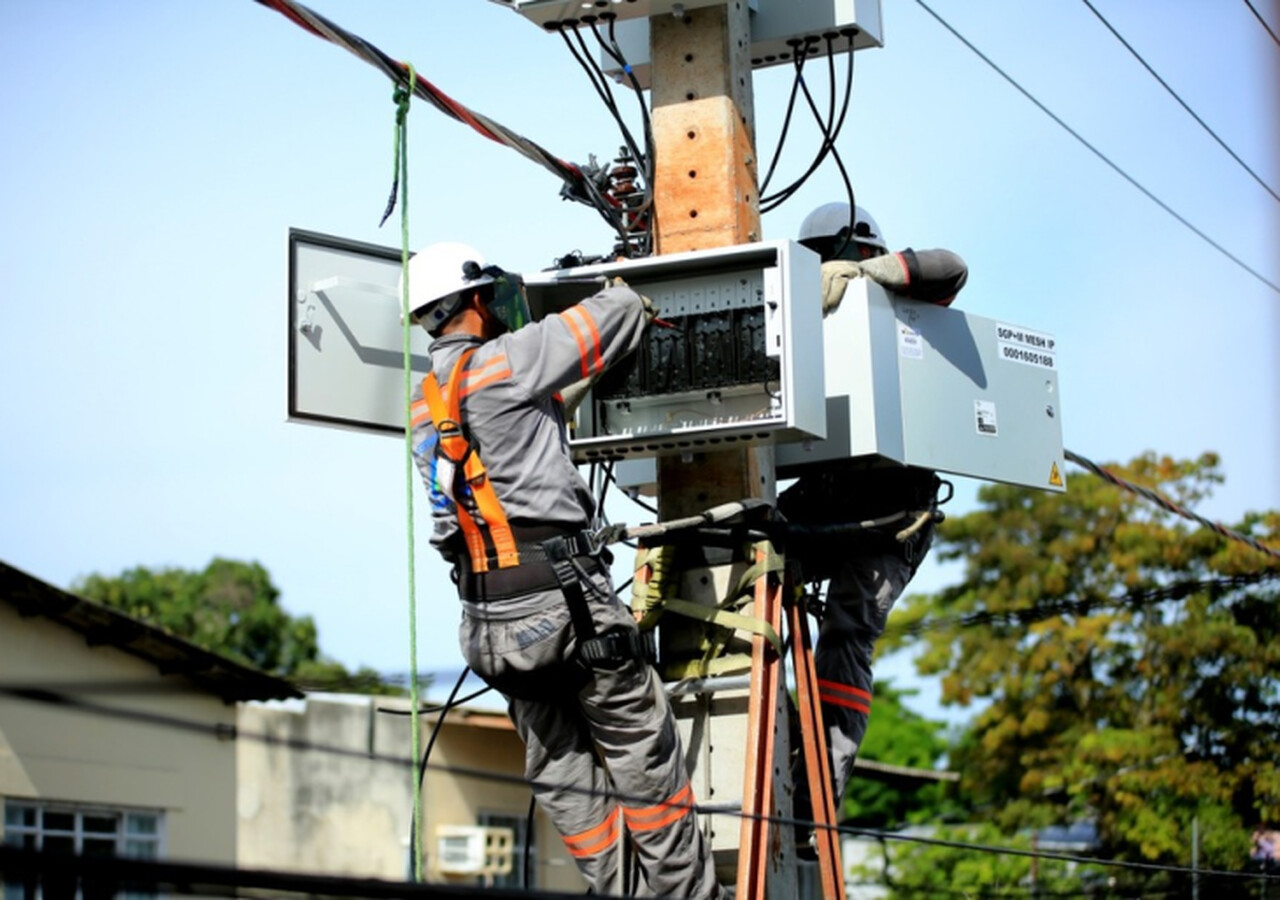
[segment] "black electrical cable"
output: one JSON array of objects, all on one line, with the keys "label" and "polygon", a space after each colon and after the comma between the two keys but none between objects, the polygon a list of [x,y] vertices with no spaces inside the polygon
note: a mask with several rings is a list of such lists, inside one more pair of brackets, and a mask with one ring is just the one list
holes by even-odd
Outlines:
[{"label": "black electrical cable", "polygon": [[[466,696],[459,698],[450,705],[459,706],[477,698],[493,690],[490,686],[486,686]],[[377,707],[376,711],[383,714],[405,716],[413,715],[411,710],[397,710],[384,707]],[[449,709],[450,703],[440,705],[428,706],[419,706],[419,713],[429,713]]]},{"label": "black electrical cable", "polygon": [[1031,93],[996,64],[922,0],[915,0],[923,9],[956,38],[1014,88],[1099,159],[1150,200],[1188,229],[1238,266],[1275,292],[1280,295],[1280,286],[1268,279],[1194,225],[1121,168],[1037,99]]},{"label": "black electrical cable", "polygon": [[1081,0],[1092,13],[1185,111],[1265,190],[1276,200],[1280,202],[1280,195],[1268,184],[1197,114],[1189,106],[1096,8],[1089,0]]},{"label": "black electrical cable", "polygon": [[[801,79],[800,86],[815,121],[823,133],[822,146],[809,167],[796,181],[772,195],[761,200],[761,212],[774,210],[797,192],[819,167],[829,153],[833,153],[850,193],[849,178],[835,149],[835,142],[844,123],[852,91],[852,79],[854,62],[853,41],[852,35],[849,39],[850,44],[846,91],[839,119],[832,123],[833,110],[829,111],[828,118],[824,120],[806,83]],[[835,90],[834,54],[829,39],[828,48],[830,86],[833,103]]]},{"label": "black electrical cable", "polygon": [[[640,255],[648,255],[650,231],[638,227],[652,205],[652,180],[653,139],[649,116],[643,97],[643,93],[630,68],[626,63],[616,39],[612,39],[612,47],[606,44],[597,27],[595,16],[584,19],[600,47],[622,66],[629,79],[633,95],[637,98],[640,108],[644,139],[644,150],[640,149],[630,129],[626,126],[608,85],[608,78],[592,56],[580,30],[575,29],[575,36],[583,52],[608,96],[609,108],[624,138],[628,150],[642,179],[643,187],[641,202],[638,207],[623,206],[626,215],[630,216],[623,245],[629,247],[632,240],[639,234],[643,235]],[[610,17],[610,32],[612,37],[612,26],[614,17]]]},{"label": "black electrical cable", "polygon": [[580,30],[576,28],[571,30],[579,48],[574,47],[568,36],[564,27],[560,26],[558,30],[572,54],[586,73],[593,87],[618,126],[625,142],[633,157],[639,161],[644,159],[644,155],[639,149],[633,135],[621,115],[607,77],[594,59]]},{"label": "black electrical cable", "polygon": [[616,14],[607,13],[600,16],[608,22],[609,31],[608,43],[604,40],[593,22],[592,31],[601,46],[621,67],[636,98],[640,111],[645,142],[645,155],[636,161],[643,173],[643,191],[642,202],[632,210],[633,221],[642,234],[640,256],[649,256],[652,250],[652,230],[651,214],[654,198],[653,192],[655,159],[655,148],[650,111],[644,99],[644,91],[618,43],[615,30]]},{"label": "black electrical cable", "polygon": [[901,624],[891,621],[885,629],[886,633],[915,636],[944,628],[965,628],[1000,624],[1021,627],[1058,616],[1076,615],[1085,616],[1099,610],[1132,610],[1165,602],[1180,600],[1198,593],[1208,593],[1211,598],[1217,598],[1231,590],[1256,585],[1269,580],[1280,578],[1280,571],[1273,570],[1221,578],[1181,581],[1153,590],[1136,589],[1114,597],[1059,598],[1039,601],[1035,606],[1001,610],[988,609],[965,614],[939,617]]},{"label": "black electrical cable", "polygon": [[[803,67],[806,57],[803,52],[796,52],[794,61],[795,73],[787,103],[782,125],[772,158],[759,190],[761,197],[765,194],[781,156],[782,150],[789,132],[791,118],[794,112],[796,98],[799,90]],[[799,39],[794,39],[789,42],[795,49],[803,46]]]},{"label": "black electrical cable", "polygon": [[634,495],[630,492],[623,489],[618,483],[611,464],[606,470],[606,476],[617,487],[634,503],[655,516],[659,515],[657,508],[639,499],[638,493]]},{"label": "black electrical cable", "polygon": [[815,171],[832,148],[844,124],[852,94],[852,79],[854,75],[854,37],[849,35],[849,66],[846,73],[844,98],[841,102],[840,118],[836,119],[836,62],[835,41],[832,36],[827,36],[827,68],[828,96],[826,117],[820,112],[801,70],[796,68],[796,84],[804,93],[805,99],[823,137],[822,145],[801,177],[772,195],[759,197],[764,204],[792,196]]},{"label": "black electrical cable", "polygon": [[[449,711],[455,704],[455,698],[465,680],[470,673],[470,667],[466,666],[462,671],[450,694],[441,710],[441,714],[437,719],[423,754],[418,770],[417,784],[421,787],[425,782],[425,775],[427,770],[429,757],[434,744]],[[411,823],[410,842],[410,848],[417,848],[420,836],[416,834],[417,822],[416,815]]]},{"label": "black electrical cable", "polygon": [[832,150],[846,119],[851,99],[855,59],[854,45],[855,35],[851,32],[847,35],[848,45],[848,62],[844,95],[841,105],[839,117],[835,117],[836,74],[835,67],[834,38],[827,36],[828,77],[830,93],[828,115],[824,120],[806,84],[797,70],[797,80],[816,122],[823,133],[822,145],[807,169],[796,181],[772,195],[761,197],[761,212],[771,211],[791,197],[813,174]]},{"label": "black electrical cable", "polygon": [[[599,493],[597,501],[597,510],[599,515],[604,516],[604,508],[608,490],[610,479],[602,474],[599,480]],[[606,470],[610,470],[613,462],[609,462],[604,465]]]},{"label": "black electrical cable", "polygon": [[[593,88],[619,128],[625,142],[633,156],[640,157],[634,138],[621,116],[603,73],[594,63],[585,47],[585,42],[576,29],[572,29],[578,42],[584,46],[581,55],[569,36],[563,23],[558,23],[556,29],[569,51],[586,74]],[[593,195],[598,198],[598,207],[616,233],[623,245],[630,243],[631,227],[627,222],[622,208],[615,202],[602,195],[590,178],[584,180],[584,184],[590,184]],[[607,169],[601,168],[601,174],[607,173]]]},{"label": "black electrical cable", "polygon": [[532,842],[531,838],[534,832],[534,818],[536,806],[536,797],[531,795],[526,820],[525,838],[523,851],[522,880],[522,886],[526,889],[531,889],[531,850]]},{"label": "black electrical cable", "polygon": [[[653,138],[651,113],[644,97],[644,91],[635,75],[632,67],[626,59],[617,40],[615,27],[617,19],[616,14],[607,14],[603,16],[609,23],[608,33],[609,37],[607,49],[615,60],[621,65],[636,98],[641,113],[646,139],[646,160],[648,164],[647,173],[652,176],[653,152],[654,142]],[[593,31],[599,40],[598,31],[593,27]]]},{"label": "black electrical cable", "polygon": [[1275,43],[1280,47],[1280,38],[1249,0],[1244,0],[1245,4],[1254,15],[1262,26],[1267,32]]},{"label": "black electrical cable", "polygon": [[609,34],[607,42],[593,20],[590,24],[591,30],[602,49],[621,67],[639,107],[645,139],[645,154],[641,157],[636,160],[644,166],[647,179],[645,184],[651,184],[653,148],[653,140],[651,114],[645,101],[643,89],[639,83],[616,38],[615,26],[617,15],[609,13],[600,17],[608,22]]}]

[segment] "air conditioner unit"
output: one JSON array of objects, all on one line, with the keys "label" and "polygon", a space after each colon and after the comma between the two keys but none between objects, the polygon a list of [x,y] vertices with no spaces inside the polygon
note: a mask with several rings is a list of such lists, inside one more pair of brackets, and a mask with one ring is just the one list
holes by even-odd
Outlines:
[{"label": "air conditioner unit", "polygon": [[436,827],[437,851],[436,869],[443,874],[466,875],[500,875],[511,872],[514,841],[514,832],[511,828],[474,826],[442,825]]}]

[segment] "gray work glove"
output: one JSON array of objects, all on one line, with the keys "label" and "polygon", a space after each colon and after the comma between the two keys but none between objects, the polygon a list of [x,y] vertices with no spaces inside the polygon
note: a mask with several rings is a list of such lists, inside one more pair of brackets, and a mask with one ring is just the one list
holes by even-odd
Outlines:
[{"label": "gray work glove", "polygon": [[[656,309],[652,300],[648,296],[637,293],[643,306],[647,324],[651,323],[656,316]],[[614,286],[630,287],[624,279],[620,276],[615,276],[609,283]]]},{"label": "gray work glove", "polygon": [[564,409],[564,416],[566,421],[572,421],[576,411],[592,386],[599,376],[590,376],[573,383],[560,391]]},{"label": "gray work glove", "polygon": [[908,281],[907,271],[896,253],[859,261],[845,260],[833,260],[821,264],[823,316],[829,315],[838,308],[850,279],[858,277],[866,277],[891,290],[906,288]]}]

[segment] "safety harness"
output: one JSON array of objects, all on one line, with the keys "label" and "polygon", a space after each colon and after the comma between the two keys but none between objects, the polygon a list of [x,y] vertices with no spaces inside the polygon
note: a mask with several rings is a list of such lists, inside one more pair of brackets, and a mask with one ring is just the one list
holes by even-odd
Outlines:
[{"label": "safety harness", "polygon": [[476,603],[500,599],[558,586],[565,598],[577,639],[576,650],[563,672],[550,672],[525,684],[500,686],[507,694],[545,694],[546,688],[585,685],[591,668],[609,668],[637,658],[653,662],[656,654],[652,632],[639,634],[631,630],[610,630],[597,635],[583,587],[593,589],[590,575],[580,560],[587,558],[606,570],[607,545],[623,536],[623,526],[565,532],[544,527],[521,528],[510,523],[494,489],[478,449],[470,439],[461,414],[462,383],[467,365],[477,347],[462,352],[442,389],[433,371],[424,378],[421,388],[438,438],[435,450],[438,485],[453,502],[468,554],[458,583],[461,596]]},{"label": "safety harness", "polygon": [[[423,380],[422,389],[438,438],[436,449],[440,486],[453,501],[473,570],[477,572],[489,572],[490,544],[499,569],[520,565],[519,550],[504,511],[497,497],[482,460],[472,445],[462,425],[461,406],[461,378],[469,360],[477,348],[472,347],[462,353],[451,371],[446,388],[442,391],[433,371]],[[460,476],[464,490],[457,490]]]}]

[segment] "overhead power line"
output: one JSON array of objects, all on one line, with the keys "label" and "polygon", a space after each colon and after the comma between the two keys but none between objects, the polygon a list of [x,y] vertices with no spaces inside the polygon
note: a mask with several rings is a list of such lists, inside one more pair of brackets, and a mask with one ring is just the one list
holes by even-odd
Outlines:
[{"label": "overhead power line", "polygon": [[1155,503],[1167,511],[1196,522],[1229,539],[1239,541],[1275,559],[1280,560],[1280,550],[1264,545],[1256,539],[1232,530],[1183,508],[1158,492],[1125,480],[1097,464],[1069,450],[1064,450],[1065,457],[1072,462],[1085,468],[1107,481],[1141,496]]},{"label": "overhead power line", "polygon": [[970,613],[934,617],[903,623],[890,619],[886,632],[916,636],[945,628],[961,629],[994,625],[1021,627],[1061,616],[1089,616],[1100,610],[1131,610],[1166,602],[1180,600],[1195,594],[1207,594],[1211,598],[1218,598],[1233,590],[1257,585],[1280,577],[1280,570],[1232,576],[1218,579],[1181,581],[1151,590],[1132,590],[1118,596],[1087,596],[1080,598],[1039,598],[1034,605],[1011,609],[985,609]]},{"label": "overhead power line", "polygon": [[1246,5],[1258,20],[1259,22],[1271,37],[1273,41],[1280,45],[1280,38],[1256,9],[1250,0],[1244,0]]},{"label": "overhead power line", "polygon": [[1089,0],[1081,0],[1089,9],[1130,53],[1210,136],[1261,186],[1279,202],[1280,195],[1269,185],[1229,147],[1221,137],[1216,134],[1165,81],[1094,6]]},{"label": "overhead power line", "polygon": [[1052,111],[994,62],[922,0],[915,1],[955,37],[1019,92],[1115,172],[1191,231],[1238,266],[1275,292],[1280,295],[1280,286],[1268,279],[1194,225],[1120,167]]},{"label": "overhead power line", "polygon": [[[409,758],[358,749],[316,744],[300,739],[247,731],[230,725],[214,724],[165,714],[144,712],[96,704],[54,691],[16,686],[0,686],[0,695],[17,700],[53,706],[66,711],[99,716],[202,734],[216,740],[253,741],[294,751],[313,751],[404,768],[414,766],[417,762]],[[698,813],[764,821],[783,828],[808,827],[823,828],[843,834],[873,837],[881,840],[944,846],[981,853],[1061,860],[1124,869],[1157,872],[1183,873],[1237,879],[1256,879],[1261,876],[1251,873],[1112,859],[948,840],[874,829],[832,825],[788,817],[745,813],[737,806],[693,803],[672,804],[673,808],[687,807]],[[531,782],[521,776],[464,766],[430,764],[428,769],[461,777],[506,784],[552,787],[587,795],[594,793],[593,789],[544,781]],[[15,869],[22,860],[29,866],[44,858],[38,851],[0,847],[0,868],[7,872]],[[614,791],[609,795],[623,802],[644,800]],[[240,871],[252,879],[256,870],[227,869],[229,875]],[[313,890],[307,893],[337,896],[338,892]],[[82,858],[62,855],[58,859],[68,862]],[[211,882],[224,885],[240,883],[235,880]],[[123,866],[134,861],[113,860]],[[274,886],[278,889],[285,887],[277,882]]]}]

